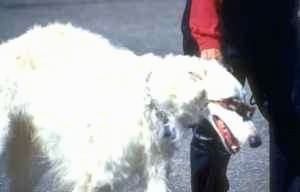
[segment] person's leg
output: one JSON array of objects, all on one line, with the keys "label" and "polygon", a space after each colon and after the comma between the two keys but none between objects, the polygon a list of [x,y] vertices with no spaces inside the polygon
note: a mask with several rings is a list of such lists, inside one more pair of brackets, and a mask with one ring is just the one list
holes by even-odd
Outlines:
[{"label": "person's leg", "polygon": [[268,106],[262,106],[261,102],[257,103],[260,108],[267,108],[270,131],[270,190],[273,192],[287,192],[296,175],[299,175],[300,169],[299,163],[300,159],[298,153],[295,152],[300,145],[299,140],[300,136],[298,122],[292,98],[294,65],[297,61],[295,54],[295,47],[291,46],[283,47],[273,50],[271,55],[265,54],[253,60],[252,65],[251,77],[253,83],[254,91],[259,93],[255,95],[264,95],[264,98],[267,102]]},{"label": "person's leg", "polygon": [[[293,102],[291,100],[291,88],[287,88],[292,84],[292,82],[283,80],[281,78],[281,84],[286,84],[285,89],[281,86],[278,87],[278,91],[281,90],[281,93],[276,92],[271,96],[269,109],[272,118],[270,124],[270,168],[271,172],[270,179],[271,187],[272,191],[277,192],[281,192],[288,191],[289,187],[292,183],[295,177],[300,174],[300,161],[299,154],[295,151],[298,151],[298,146],[300,146],[300,142],[299,125],[296,114],[294,110]],[[278,74],[282,74],[280,71]]]},{"label": "person's leg", "polygon": [[[241,83],[245,83],[245,79],[246,75],[255,102],[263,116],[268,120],[270,120],[269,113],[271,111],[273,115],[278,108],[280,103],[275,102],[276,108],[268,106],[268,103],[272,100],[277,97],[278,93],[274,92],[271,96],[267,97],[271,91],[270,92],[271,87],[270,82],[272,82],[266,74],[270,75],[270,73],[273,69],[268,70],[266,66],[264,68],[265,62],[271,62],[266,59],[265,61],[261,60],[256,60],[248,61],[240,55],[233,49],[227,48],[223,48],[224,56],[224,62],[231,68],[234,75]],[[270,188],[272,192],[281,192],[286,191],[290,180],[290,174],[287,163],[287,159],[285,155],[279,150],[278,145],[274,143],[275,139],[274,136],[275,136],[272,128],[274,124],[278,125],[285,121],[284,113],[278,122],[269,125],[271,126],[270,132],[270,169],[271,173],[270,174],[271,184]],[[280,85],[277,85],[279,90],[281,91],[288,92],[280,89]],[[273,80],[274,84],[278,84]]]},{"label": "person's leg", "polygon": [[275,142],[274,135],[272,132],[273,128],[270,128],[270,159],[270,191],[273,192],[288,192],[289,184],[290,186],[290,181],[292,180],[292,176],[289,170],[289,166],[288,161],[286,157],[279,149],[279,148]]},{"label": "person's leg", "polygon": [[203,142],[197,140],[194,135],[190,146],[190,154],[191,174],[191,191],[194,192],[206,191],[210,191],[209,186],[209,174],[210,168],[209,153],[207,143],[206,145],[204,140]]},{"label": "person's leg", "polygon": [[[239,52],[242,52],[242,56],[247,62],[249,73],[247,75],[256,103],[270,123],[270,167],[271,171],[270,176],[271,192],[288,192],[288,186],[294,175],[299,175],[300,158],[298,157],[297,148],[300,144],[300,127],[295,126],[297,123],[294,110],[294,104],[291,100],[293,80],[293,65],[297,63],[296,43],[297,41],[297,32],[294,27],[295,22],[297,19],[297,6],[296,0],[289,1],[272,1],[272,4],[268,1],[262,2],[258,10],[256,3],[252,1],[241,1],[237,4],[230,1],[224,1],[222,10],[223,38],[237,47]],[[270,17],[274,11],[277,12],[276,19]],[[294,91],[300,90],[300,87]]]},{"label": "person's leg", "polygon": [[227,192],[229,188],[229,183],[226,174],[226,172],[229,160],[229,156],[222,156],[212,153],[203,151],[203,148],[196,148],[192,145],[191,154],[191,164],[195,165],[191,169],[191,186],[192,192]]},{"label": "person's leg", "polygon": [[230,156],[229,154],[225,154],[225,152],[223,152],[215,151],[215,152],[212,157],[213,158],[212,160],[214,163],[214,169],[212,169],[212,173],[216,175],[215,176],[216,181],[214,187],[215,185],[215,192],[221,192],[225,191],[227,192],[229,189],[229,182],[227,176],[227,169],[230,158]]},{"label": "person's leg", "polygon": [[191,186],[192,192],[227,192],[229,188],[229,183],[226,174],[228,164],[230,156],[225,150],[222,144],[219,140],[217,134],[216,134],[208,121],[205,121],[198,126],[199,127],[194,128],[193,134],[193,138],[191,144],[190,156],[191,166]]}]

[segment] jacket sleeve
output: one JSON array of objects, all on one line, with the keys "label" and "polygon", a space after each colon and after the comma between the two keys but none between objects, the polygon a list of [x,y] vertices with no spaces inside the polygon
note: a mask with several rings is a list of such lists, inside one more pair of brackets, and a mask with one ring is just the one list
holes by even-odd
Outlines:
[{"label": "jacket sleeve", "polygon": [[218,8],[219,5],[216,0],[192,0],[191,2],[191,6],[189,24],[192,36],[193,36],[197,43],[200,50],[214,48],[220,48],[220,38],[219,23],[219,19],[217,11],[219,7]]}]

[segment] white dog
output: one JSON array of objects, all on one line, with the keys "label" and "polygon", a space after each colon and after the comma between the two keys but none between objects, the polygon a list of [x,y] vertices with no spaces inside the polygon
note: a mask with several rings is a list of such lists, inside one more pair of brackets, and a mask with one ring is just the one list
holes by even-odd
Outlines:
[{"label": "white dog", "polygon": [[[53,24],[46,27],[36,27],[21,36],[0,45],[0,146],[2,153],[7,154],[7,174],[12,180],[11,191],[70,191],[74,192],[115,191],[117,185],[129,177],[136,176],[148,192],[167,192],[167,172],[168,162],[174,149],[174,143],[179,137],[180,128],[188,128],[206,118],[212,123],[229,153],[235,153],[248,138],[257,136],[250,118],[253,112],[242,100],[244,96],[240,83],[223,67],[215,61],[207,61],[194,57],[168,55],[161,57],[150,54],[138,56],[126,49],[113,46],[101,36],[69,25]],[[38,158],[42,162],[49,162],[47,169],[40,173],[38,181],[34,182],[31,179],[38,164],[31,164],[32,158]]]}]

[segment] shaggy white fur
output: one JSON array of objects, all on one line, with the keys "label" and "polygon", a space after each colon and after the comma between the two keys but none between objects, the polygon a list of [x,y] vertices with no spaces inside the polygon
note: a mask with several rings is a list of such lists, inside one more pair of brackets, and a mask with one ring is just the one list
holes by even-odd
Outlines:
[{"label": "shaggy white fur", "polygon": [[[167,166],[170,155],[169,151],[174,142],[172,138],[164,137],[162,132],[165,127],[169,127],[171,132],[177,134],[178,127],[187,127],[191,124],[199,123],[202,119],[208,117],[209,113],[206,106],[210,100],[218,100],[234,97],[243,98],[242,86],[228,71],[215,61],[205,61],[195,57],[169,55],[162,57],[149,54],[138,56],[126,49],[113,46],[106,39],[101,36],[68,24],[52,24],[45,27],[36,26],[20,37],[1,44],[0,53],[0,150],[3,151],[9,138],[9,128],[13,129],[10,121],[18,121],[18,117],[13,120],[12,116],[20,114],[28,118],[23,124],[31,125],[33,132],[32,144],[36,145],[42,151],[43,155],[51,164],[50,170],[44,174],[34,191],[60,191],[89,192],[99,190],[114,190],[114,184],[136,173],[146,184],[146,192],[167,192]],[[240,142],[244,142],[253,132],[250,126],[244,126]],[[49,178],[49,174],[53,175],[52,182],[55,189],[43,189],[44,180]],[[157,116],[157,112],[161,112],[169,117],[167,123],[162,123],[161,119]],[[65,186],[69,186],[67,190],[62,190]]]}]

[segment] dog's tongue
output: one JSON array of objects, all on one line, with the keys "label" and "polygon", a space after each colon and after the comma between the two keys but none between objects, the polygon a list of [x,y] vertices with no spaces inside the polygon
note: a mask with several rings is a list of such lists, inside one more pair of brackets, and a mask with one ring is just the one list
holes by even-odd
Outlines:
[{"label": "dog's tongue", "polygon": [[230,150],[234,153],[236,153],[239,149],[239,144],[237,140],[234,137],[227,126],[226,125],[221,119],[215,116],[214,119],[216,126],[217,127],[225,142],[225,143]]},{"label": "dog's tongue", "polygon": [[220,119],[219,118],[215,120],[216,124],[216,126],[220,129],[224,129],[224,132],[226,130],[226,126],[224,122]]}]

